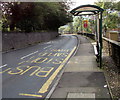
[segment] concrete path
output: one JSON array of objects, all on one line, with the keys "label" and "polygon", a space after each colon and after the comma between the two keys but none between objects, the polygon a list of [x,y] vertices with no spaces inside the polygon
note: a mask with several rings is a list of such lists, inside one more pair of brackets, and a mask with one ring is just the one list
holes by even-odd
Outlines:
[{"label": "concrete path", "polygon": [[[65,100],[73,98],[79,98],[79,100],[87,100],[87,98],[92,98],[88,100],[98,100],[96,99],[101,98],[105,100],[111,100],[107,84],[105,79],[104,74],[97,66],[96,59],[94,52],[93,46],[90,42],[89,40],[84,37],[79,35],[78,37],[79,39],[79,47],[75,56],[71,58],[69,62],[67,64],[60,80],[51,96],[51,100],[53,98],[64,98]],[[81,98],[83,99],[80,99]]]}]

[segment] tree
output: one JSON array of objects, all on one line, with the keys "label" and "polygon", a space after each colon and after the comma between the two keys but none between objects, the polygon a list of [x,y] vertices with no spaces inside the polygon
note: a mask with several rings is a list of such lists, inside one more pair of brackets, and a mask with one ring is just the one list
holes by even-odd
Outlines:
[{"label": "tree", "polygon": [[13,30],[18,29],[22,31],[23,32],[43,31],[44,30],[46,31],[51,30],[57,30],[60,26],[65,24],[69,22],[70,22],[72,17],[67,13],[67,5],[63,2],[31,2],[12,2],[10,3],[3,3],[1,4],[3,11],[3,19],[6,19],[4,20],[3,21],[3,29],[9,27],[10,27],[10,31],[15,31]]},{"label": "tree", "polygon": [[117,15],[118,5],[117,7],[118,3],[119,2],[115,3],[117,2],[96,2],[95,4],[98,6],[103,7],[104,11],[103,13],[103,17],[104,21],[103,20],[103,25],[105,29],[113,29],[117,28],[118,24],[118,13]]}]

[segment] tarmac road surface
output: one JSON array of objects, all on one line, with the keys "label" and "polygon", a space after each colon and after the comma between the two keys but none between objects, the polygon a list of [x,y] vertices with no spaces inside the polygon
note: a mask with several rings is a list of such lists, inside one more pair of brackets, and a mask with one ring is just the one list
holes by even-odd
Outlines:
[{"label": "tarmac road surface", "polygon": [[2,98],[45,98],[54,84],[57,77],[64,66],[64,65],[68,60],[72,54],[75,50],[77,45],[77,39],[75,36],[69,35],[63,35],[59,37],[58,38],[51,41],[28,47],[10,52],[6,53],[3,53],[2,57],[2,63],[3,63],[0,67],[2,70],[0,73],[1,75],[2,73]]}]

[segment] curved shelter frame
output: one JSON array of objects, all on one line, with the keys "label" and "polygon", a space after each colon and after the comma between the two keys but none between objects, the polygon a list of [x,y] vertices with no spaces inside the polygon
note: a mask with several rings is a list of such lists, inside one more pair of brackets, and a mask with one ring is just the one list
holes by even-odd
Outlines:
[{"label": "curved shelter frame", "polygon": [[74,15],[75,16],[91,15],[95,15],[96,17],[96,32],[95,36],[97,44],[96,42],[97,53],[96,56],[97,56],[97,60],[99,64],[100,67],[102,67],[102,14],[104,10],[105,9],[100,8],[99,6],[93,5],[82,5],[80,6],[79,6],[70,11],[70,13]]}]

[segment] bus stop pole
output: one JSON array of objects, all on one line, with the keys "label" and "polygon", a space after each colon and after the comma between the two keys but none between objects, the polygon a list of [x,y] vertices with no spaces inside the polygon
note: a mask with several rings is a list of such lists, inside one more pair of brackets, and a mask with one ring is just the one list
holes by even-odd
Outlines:
[{"label": "bus stop pole", "polygon": [[102,66],[102,10],[100,13],[100,19],[99,23],[100,21],[99,26],[99,35],[100,47],[100,60],[99,58],[100,62],[100,69]]}]

